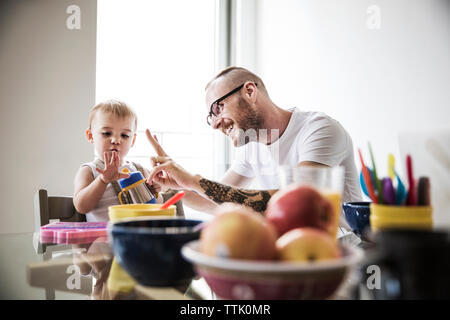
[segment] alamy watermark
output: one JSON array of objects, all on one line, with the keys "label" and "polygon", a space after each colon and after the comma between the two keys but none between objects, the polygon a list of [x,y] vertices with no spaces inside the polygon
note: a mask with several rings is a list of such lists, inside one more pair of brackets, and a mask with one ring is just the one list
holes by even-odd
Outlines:
[{"label": "alamy watermark", "polygon": [[71,5],[67,7],[66,12],[69,15],[66,20],[66,25],[67,29],[72,30],[80,30],[81,28],[81,10],[79,6],[77,5]]},{"label": "alamy watermark", "polygon": [[67,267],[66,272],[66,273],[71,275],[66,279],[66,287],[70,290],[79,290],[81,287],[81,271],[78,265],[71,265]]},{"label": "alamy watermark", "polygon": [[368,276],[366,282],[366,287],[370,290],[372,290],[377,289],[377,290],[381,289],[381,270],[379,266],[377,265],[369,265],[366,270],[366,272]]},{"label": "alamy watermark", "polygon": [[366,25],[369,30],[377,30],[381,29],[381,10],[379,6],[377,5],[370,5],[367,9],[366,11],[367,15]]},{"label": "alamy watermark", "polygon": [[[237,129],[237,147],[235,160],[237,164],[257,165],[260,169],[259,173],[262,175],[271,175],[275,173],[280,163],[280,158],[279,129],[249,129],[245,130],[241,129]],[[265,148],[262,146],[264,145],[268,146]]]}]

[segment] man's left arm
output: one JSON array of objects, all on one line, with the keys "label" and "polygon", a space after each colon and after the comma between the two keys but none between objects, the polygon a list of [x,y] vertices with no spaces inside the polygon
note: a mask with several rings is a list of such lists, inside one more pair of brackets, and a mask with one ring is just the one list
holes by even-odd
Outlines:
[{"label": "man's left arm", "polygon": [[271,197],[277,190],[249,190],[230,186],[206,179],[199,175],[194,175],[190,173],[173,161],[167,158],[155,157],[155,162],[160,164],[153,168],[147,181],[150,185],[155,182],[167,188],[178,190],[187,190],[195,192],[204,198],[212,201],[217,204],[227,202],[231,202],[248,206],[261,213],[266,210],[267,204]]},{"label": "man's left arm", "polygon": [[267,209],[267,204],[271,197],[277,190],[252,190],[242,189],[226,185],[200,177],[198,177],[195,182],[193,189],[194,191],[218,204],[226,202],[231,202],[251,207],[254,210],[258,212],[263,212]]},{"label": "man's left arm", "polygon": [[[250,207],[257,212],[263,212],[267,209],[267,204],[273,194],[279,190],[251,190],[238,188],[223,184],[203,178],[199,176],[196,180],[193,188],[196,192],[210,200],[211,200],[218,204],[226,202],[231,202],[245,205]],[[326,165],[311,161],[305,161],[298,164],[299,166],[329,167]]]}]

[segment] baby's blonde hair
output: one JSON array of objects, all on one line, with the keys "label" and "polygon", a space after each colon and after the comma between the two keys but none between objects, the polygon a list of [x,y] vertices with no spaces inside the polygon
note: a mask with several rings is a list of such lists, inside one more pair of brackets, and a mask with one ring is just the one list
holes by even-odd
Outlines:
[{"label": "baby's blonde hair", "polygon": [[103,112],[112,114],[120,118],[125,118],[130,117],[134,118],[135,130],[137,130],[137,116],[135,112],[125,103],[121,101],[117,100],[106,100],[108,101],[101,102],[96,105],[91,109],[89,117],[89,128],[91,128],[91,124],[97,111],[101,111]]}]

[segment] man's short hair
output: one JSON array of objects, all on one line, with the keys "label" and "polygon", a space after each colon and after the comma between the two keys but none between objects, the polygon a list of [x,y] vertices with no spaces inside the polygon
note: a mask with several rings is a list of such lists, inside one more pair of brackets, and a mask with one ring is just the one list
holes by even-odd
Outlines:
[{"label": "man's short hair", "polygon": [[91,123],[94,118],[95,114],[99,111],[112,114],[120,118],[125,118],[130,117],[134,118],[135,130],[137,129],[137,116],[135,112],[125,103],[121,101],[117,100],[106,100],[108,101],[101,102],[96,105],[91,109],[89,117],[89,128],[91,128]]},{"label": "man's short hair", "polygon": [[217,74],[213,79],[209,81],[205,88],[206,91],[212,83],[216,80],[220,78],[224,78],[230,83],[230,87],[237,87],[247,81],[251,81],[256,83],[258,88],[263,91],[267,94],[267,91],[264,83],[261,78],[252,72],[242,67],[231,66],[224,69]]}]

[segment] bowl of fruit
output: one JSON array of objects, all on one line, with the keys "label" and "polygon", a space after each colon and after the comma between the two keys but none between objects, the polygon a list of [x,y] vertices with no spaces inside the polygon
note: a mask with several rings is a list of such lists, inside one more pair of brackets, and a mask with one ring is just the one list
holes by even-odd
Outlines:
[{"label": "bowl of fruit", "polygon": [[[305,187],[295,187],[299,190],[290,189],[279,191],[276,197],[272,197],[264,215],[255,212],[247,207],[227,204],[219,206],[215,216],[202,230],[199,239],[188,243],[182,247],[182,254],[185,259],[192,263],[197,274],[203,277],[213,292],[221,299],[246,300],[264,300],[325,299],[332,298],[349,273],[363,258],[363,250],[354,246],[339,244],[332,229],[322,218],[313,219],[311,215],[322,215],[326,213],[312,210],[308,212],[295,212],[290,209],[283,211],[282,197],[286,196],[306,201],[308,197],[298,196],[299,193],[313,194],[319,202],[326,200]],[[304,214],[307,220],[297,219]],[[306,206],[295,206],[305,211]],[[334,220],[329,216],[329,223],[333,224]],[[319,203],[315,208],[319,208],[323,205]],[[323,209],[329,206],[324,202]],[[335,215],[331,210],[330,215]]]}]

